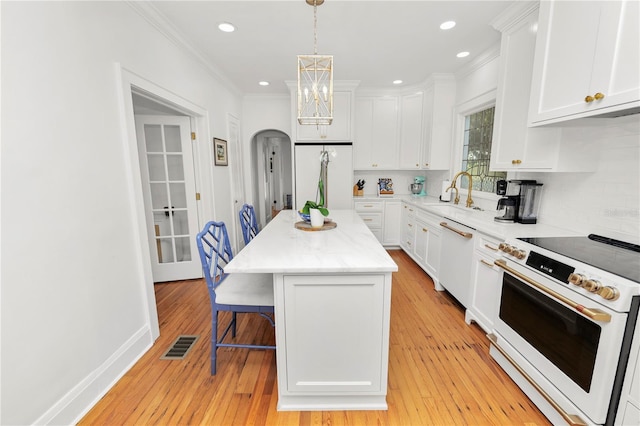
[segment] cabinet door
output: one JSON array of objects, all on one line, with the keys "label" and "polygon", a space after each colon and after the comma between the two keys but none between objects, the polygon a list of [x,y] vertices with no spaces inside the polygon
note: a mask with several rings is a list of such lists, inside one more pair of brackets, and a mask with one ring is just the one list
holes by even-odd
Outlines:
[{"label": "cabinet door", "polygon": [[[636,106],[640,103],[640,55],[638,47],[640,17],[637,0],[623,1],[576,2],[560,1],[546,1],[540,3],[540,23],[538,31],[531,97],[529,121],[533,124],[542,124],[589,116]],[[601,99],[595,99],[597,92],[604,95]]]},{"label": "cabinet door", "polygon": [[373,100],[369,98],[356,98],[355,103],[354,144],[354,169],[371,169],[373,164],[372,153],[370,146],[372,144],[373,130]]},{"label": "cabinet door", "polygon": [[424,93],[424,121],[423,125],[425,137],[422,152],[422,161],[421,165],[422,169],[439,170],[449,169],[452,138],[453,112],[455,104],[456,83],[454,77],[449,75],[433,76],[433,84]]},{"label": "cabinet door", "polygon": [[416,259],[423,267],[426,266],[426,262],[428,251],[428,247],[430,236],[428,225],[424,222],[416,220],[415,225],[415,241],[414,254]]},{"label": "cabinet door", "polygon": [[524,19],[504,31],[502,35],[498,84],[491,155],[491,170],[527,170],[550,169],[554,166],[557,158],[560,133],[560,128],[527,128],[532,70],[536,38],[534,29],[537,25],[537,15],[534,10]]},{"label": "cabinet door", "polygon": [[472,299],[468,317],[479,324],[484,331],[491,332],[498,313],[499,294],[502,274],[499,268],[493,264],[493,259],[476,251],[473,258],[472,281]]},{"label": "cabinet door", "polygon": [[356,99],[355,124],[355,169],[392,169],[397,168],[398,162],[398,101],[396,97],[365,97]]},{"label": "cabinet door", "polygon": [[382,243],[386,245],[397,245],[400,243],[402,222],[401,224],[401,202],[397,201],[385,201],[383,235],[383,239]]},{"label": "cabinet door", "polygon": [[400,129],[399,152],[399,167],[402,169],[420,169],[421,165],[421,150],[424,143],[423,130],[423,97],[422,93],[416,93],[414,94],[402,96],[400,102],[400,118],[401,124]]},{"label": "cabinet door", "polygon": [[351,141],[352,137],[351,126],[352,128],[351,111],[351,92],[334,92],[334,118],[332,124],[326,127],[326,138],[321,138],[319,130],[317,126],[309,125],[301,125],[297,124],[297,141]]},{"label": "cabinet door", "polygon": [[385,328],[384,275],[364,275],[288,276],[284,277],[284,297],[286,301],[283,327],[278,329],[285,335],[286,372],[282,375],[286,378],[287,393],[306,393],[329,392],[333,395],[340,393],[351,394],[355,392],[374,392],[387,391],[381,387],[386,381],[382,374],[386,374],[383,339],[389,334]]},{"label": "cabinet door", "polygon": [[438,231],[436,226],[431,226],[429,234],[425,263],[426,270],[437,284],[440,263],[441,245],[441,233]]}]

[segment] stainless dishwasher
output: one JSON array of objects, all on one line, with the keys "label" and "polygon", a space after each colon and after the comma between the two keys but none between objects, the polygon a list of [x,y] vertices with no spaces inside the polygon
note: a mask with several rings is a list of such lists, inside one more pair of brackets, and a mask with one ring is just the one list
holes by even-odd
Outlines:
[{"label": "stainless dishwasher", "polygon": [[470,304],[472,292],[471,284],[472,259],[474,247],[473,234],[475,229],[466,226],[448,219],[439,223],[443,229],[442,233],[441,248],[441,255],[439,277],[440,284],[466,308]]}]

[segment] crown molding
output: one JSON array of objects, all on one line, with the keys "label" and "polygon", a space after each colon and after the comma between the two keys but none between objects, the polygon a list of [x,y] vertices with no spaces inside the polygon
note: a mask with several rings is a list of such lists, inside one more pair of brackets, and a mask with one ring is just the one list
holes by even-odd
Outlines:
[{"label": "crown molding", "polygon": [[454,73],[457,80],[464,78],[496,59],[500,57],[500,41],[493,46],[480,53],[476,58]]},{"label": "crown molding", "polygon": [[162,35],[175,45],[192,56],[197,61],[220,82],[224,84],[231,92],[238,96],[243,95],[237,86],[221,71],[212,63],[197,49],[186,40],[186,39],[154,5],[148,0],[141,1],[131,0],[124,1],[136,12],[156,29]]}]

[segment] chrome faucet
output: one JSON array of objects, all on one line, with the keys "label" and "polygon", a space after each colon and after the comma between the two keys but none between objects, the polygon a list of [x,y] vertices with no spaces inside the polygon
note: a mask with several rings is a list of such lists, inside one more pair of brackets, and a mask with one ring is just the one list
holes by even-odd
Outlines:
[{"label": "chrome faucet", "polygon": [[471,196],[472,190],[472,176],[468,172],[462,171],[455,175],[450,186],[445,191],[449,191],[450,189],[455,190],[456,196],[455,194],[454,204],[458,204],[460,200],[458,190],[456,186],[456,182],[458,177],[462,175],[466,175],[469,183],[468,187],[468,191],[466,203],[467,208],[471,207],[473,203]]}]

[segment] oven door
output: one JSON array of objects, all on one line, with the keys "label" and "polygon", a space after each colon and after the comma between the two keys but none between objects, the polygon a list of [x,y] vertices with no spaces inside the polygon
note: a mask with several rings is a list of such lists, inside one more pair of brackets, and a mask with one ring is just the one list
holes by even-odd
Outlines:
[{"label": "oven door", "polygon": [[507,352],[512,352],[527,361],[519,367],[532,376],[545,378],[538,385],[550,395],[558,395],[558,391],[595,423],[601,424],[605,422],[620,354],[627,314],[613,311],[569,289],[564,285],[514,262],[501,260],[495,263],[504,269],[498,320],[496,321],[495,330]]}]

